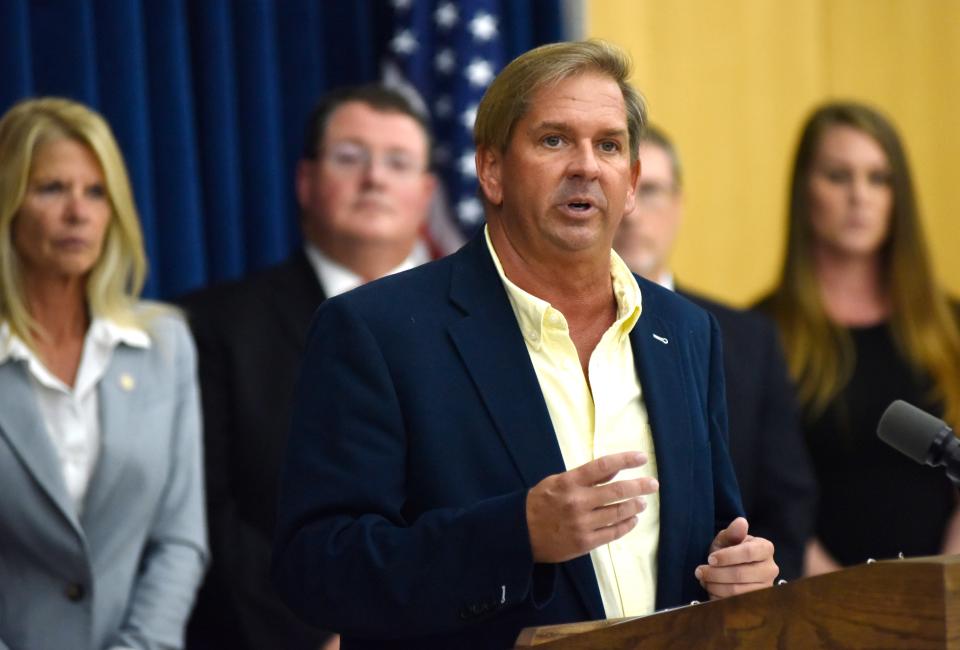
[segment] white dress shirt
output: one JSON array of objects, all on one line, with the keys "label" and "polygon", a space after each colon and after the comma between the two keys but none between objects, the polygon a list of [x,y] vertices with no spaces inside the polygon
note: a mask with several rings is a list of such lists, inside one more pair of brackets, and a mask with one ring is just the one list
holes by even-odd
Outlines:
[{"label": "white dress shirt", "polygon": [[[306,242],[305,249],[307,257],[317,276],[326,297],[330,298],[358,287],[367,281],[348,268],[333,260],[314,245]],[[399,265],[385,274],[388,275],[413,268],[431,260],[428,249],[422,241],[417,241],[409,256]]]}]

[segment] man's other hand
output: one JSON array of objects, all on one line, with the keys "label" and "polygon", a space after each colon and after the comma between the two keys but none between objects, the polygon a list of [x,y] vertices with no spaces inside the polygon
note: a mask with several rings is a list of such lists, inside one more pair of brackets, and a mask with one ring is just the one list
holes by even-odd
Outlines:
[{"label": "man's other hand", "polygon": [[572,470],[546,477],[529,491],[526,503],[526,515],[534,561],[540,563],[559,563],[582,555],[600,546],[622,537],[635,527],[638,515],[646,508],[646,501],[641,497],[658,491],[658,481],[649,477],[611,482],[620,471],[640,467],[648,461],[646,455],[640,452],[622,452],[598,458]]},{"label": "man's other hand", "polygon": [[712,599],[716,599],[739,594],[771,586],[780,571],[774,560],[774,546],[769,540],[748,535],[748,522],[744,517],[738,517],[725,529],[719,532],[712,543],[706,564],[697,567],[695,575]]}]

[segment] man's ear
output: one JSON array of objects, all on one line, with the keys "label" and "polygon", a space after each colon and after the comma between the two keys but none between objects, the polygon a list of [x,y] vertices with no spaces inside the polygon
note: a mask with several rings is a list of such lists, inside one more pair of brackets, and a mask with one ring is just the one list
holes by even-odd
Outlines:
[{"label": "man's ear", "polygon": [[478,179],[481,190],[489,203],[497,207],[503,202],[502,178],[503,169],[502,160],[502,154],[487,146],[482,146],[477,148],[475,157]]},{"label": "man's ear", "polygon": [[303,158],[298,161],[295,174],[295,191],[298,204],[301,210],[310,202],[310,196],[313,190],[313,185],[318,161],[305,158]]},{"label": "man's ear", "polygon": [[421,190],[419,198],[421,218],[421,223],[424,224],[430,219],[431,205],[435,197],[436,189],[439,181],[436,175],[431,172],[425,172],[421,181]]},{"label": "man's ear", "polygon": [[630,191],[629,191],[624,204],[624,214],[628,214],[634,209],[636,201],[636,197],[639,181],[641,174],[641,162],[638,157],[637,160],[631,164],[631,178]]},{"label": "man's ear", "polygon": [[429,204],[435,194],[438,182],[437,176],[431,172],[425,172],[423,180],[423,190],[425,198],[425,202]]}]

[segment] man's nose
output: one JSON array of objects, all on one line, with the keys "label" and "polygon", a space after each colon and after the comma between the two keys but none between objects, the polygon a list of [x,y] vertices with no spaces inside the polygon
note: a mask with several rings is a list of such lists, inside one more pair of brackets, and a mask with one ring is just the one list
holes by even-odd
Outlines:
[{"label": "man's nose", "polygon": [[580,177],[588,179],[598,178],[600,169],[594,148],[592,143],[584,143],[574,149],[572,153],[572,158],[568,167],[569,175],[575,177]]},{"label": "man's nose", "polygon": [[384,184],[389,174],[387,166],[387,161],[381,156],[371,155],[366,161],[363,170],[363,180],[365,184],[379,186]]}]

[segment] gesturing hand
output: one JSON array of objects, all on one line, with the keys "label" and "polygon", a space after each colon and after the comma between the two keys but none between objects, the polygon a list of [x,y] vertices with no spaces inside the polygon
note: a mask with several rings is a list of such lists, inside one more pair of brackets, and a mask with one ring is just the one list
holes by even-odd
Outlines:
[{"label": "gesturing hand", "polygon": [[774,545],[766,539],[748,535],[748,522],[744,517],[738,517],[732,521],[728,527],[718,533],[711,545],[707,564],[698,566],[694,573],[712,599],[740,594],[770,586],[780,570],[774,561]]},{"label": "gesturing hand", "polygon": [[637,523],[636,515],[645,509],[646,504],[642,496],[653,493],[658,489],[658,482],[652,478],[640,478],[609,482],[622,470],[640,467],[648,461],[646,455],[640,452],[622,452],[598,458],[572,470],[546,477],[529,491],[526,502],[526,515],[534,561],[544,563],[558,563],[577,557],[627,534]]}]

